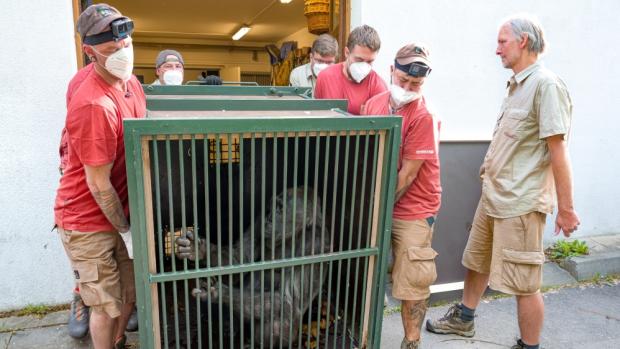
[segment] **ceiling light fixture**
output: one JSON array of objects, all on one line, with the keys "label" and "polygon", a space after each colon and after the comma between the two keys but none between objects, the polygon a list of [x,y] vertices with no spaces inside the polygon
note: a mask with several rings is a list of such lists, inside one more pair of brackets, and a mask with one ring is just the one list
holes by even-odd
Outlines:
[{"label": "ceiling light fixture", "polygon": [[232,39],[236,41],[239,40],[251,30],[251,27],[246,25],[243,25],[232,37]]},{"label": "ceiling light fixture", "polygon": [[280,0],[281,3],[286,4],[290,3],[292,0]]}]

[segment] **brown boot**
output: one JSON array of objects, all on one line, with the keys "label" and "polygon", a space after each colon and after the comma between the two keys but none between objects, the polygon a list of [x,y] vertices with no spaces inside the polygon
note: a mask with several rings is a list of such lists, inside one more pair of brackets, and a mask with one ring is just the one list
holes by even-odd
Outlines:
[{"label": "brown boot", "polygon": [[405,337],[402,342],[401,345],[400,349],[419,349],[420,345],[420,340],[416,340],[410,341]]},{"label": "brown boot", "polygon": [[461,314],[462,310],[459,304],[456,304],[451,307],[443,317],[437,320],[427,320],[426,325],[426,329],[431,332],[438,334],[455,334],[466,337],[473,337],[475,333],[474,325],[474,321],[463,321],[461,318]]}]

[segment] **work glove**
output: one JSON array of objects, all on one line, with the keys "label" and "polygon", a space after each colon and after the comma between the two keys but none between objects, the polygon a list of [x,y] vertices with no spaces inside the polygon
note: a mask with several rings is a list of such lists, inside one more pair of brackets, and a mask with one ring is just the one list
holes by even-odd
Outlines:
[{"label": "work glove", "polygon": [[[197,242],[193,235],[193,231],[187,231],[185,235],[175,239],[177,245],[176,252],[177,258],[182,259],[188,259],[194,262],[197,258],[200,259],[204,259],[206,255],[206,244],[204,239],[197,238]],[[198,245],[198,256],[196,256],[196,242]]]},{"label": "work glove", "polygon": [[133,259],[133,253],[132,240],[131,231],[129,230],[121,234],[119,231],[119,233],[123,241],[124,242],[130,259]]}]

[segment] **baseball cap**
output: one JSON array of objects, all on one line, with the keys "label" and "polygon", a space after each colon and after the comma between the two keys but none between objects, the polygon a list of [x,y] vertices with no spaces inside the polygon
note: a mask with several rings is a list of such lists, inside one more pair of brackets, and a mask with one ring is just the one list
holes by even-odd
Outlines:
[{"label": "baseball cap", "polygon": [[94,35],[111,30],[110,25],[111,22],[118,19],[129,19],[124,16],[115,8],[107,4],[101,3],[99,4],[93,4],[83,11],[80,15],[77,22],[77,30],[83,41],[85,37]]},{"label": "baseball cap", "polygon": [[421,63],[431,68],[431,63],[429,57],[429,52],[427,48],[423,45],[414,43],[407,46],[413,54],[401,58],[399,57],[395,58],[399,61],[399,63],[407,65],[413,63]]},{"label": "baseball cap", "polygon": [[158,68],[163,64],[167,62],[167,57],[171,55],[176,57],[179,62],[184,66],[184,62],[182,57],[180,53],[177,51],[169,49],[165,50],[161,51],[158,55],[156,59],[156,68]]}]

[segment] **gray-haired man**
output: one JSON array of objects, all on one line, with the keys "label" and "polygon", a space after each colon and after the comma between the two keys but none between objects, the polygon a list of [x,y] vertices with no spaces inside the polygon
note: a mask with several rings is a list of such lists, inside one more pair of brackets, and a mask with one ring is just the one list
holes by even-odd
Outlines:
[{"label": "gray-haired man", "polygon": [[494,290],[516,296],[521,337],[512,349],[537,349],[544,318],[544,305],[540,290],[544,257],[542,249],[542,238],[547,214],[552,214],[555,204],[554,194],[557,194],[558,210],[555,233],[562,231],[567,238],[578,228],[579,219],[574,209],[571,168],[566,142],[570,127],[572,106],[568,91],[562,80],[538,62],[539,55],[546,49],[542,27],[533,19],[526,15],[509,18],[499,29],[497,51],[504,67],[514,72],[507,85],[507,95],[503,102],[490,146],[481,168],[482,194],[461,263],[467,268],[462,303],[452,306],[442,319],[427,321],[427,330],[442,334],[451,333],[469,337],[474,336],[474,312],[488,284]]},{"label": "gray-haired man", "polygon": [[338,43],[335,38],[328,34],[322,34],[314,41],[311,50],[309,63],[299,66],[292,70],[289,80],[291,86],[304,87],[315,87],[318,74],[323,70],[336,62],[336,58],[338,53]]}]

